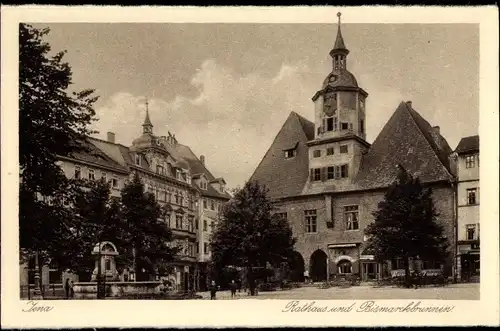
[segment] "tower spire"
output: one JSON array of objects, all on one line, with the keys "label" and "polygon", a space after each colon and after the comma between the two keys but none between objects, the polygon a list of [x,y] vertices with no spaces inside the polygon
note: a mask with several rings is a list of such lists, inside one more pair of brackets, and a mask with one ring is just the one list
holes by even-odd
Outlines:
[{"label": "tower spire", "polygon": [[350,51],[346,47],[342,34],[341,29],[341,13],[339,12],[337,13],[338,21],[338,26],[336,38],[333,48],[330,52],[330,55],[333,59],[333,64],[334,70],[342,69],[346,69],[346,58]]},{"label": "tower spire", "polygon": [[147,97],[145,103],[146,110],[146,114],[144,122],[142,126],[143,126],[143,133],[146,134],[152,134],[152,130],[153,126],[150,119],[149,115],[149,111],[148,107],[149,103]]}]

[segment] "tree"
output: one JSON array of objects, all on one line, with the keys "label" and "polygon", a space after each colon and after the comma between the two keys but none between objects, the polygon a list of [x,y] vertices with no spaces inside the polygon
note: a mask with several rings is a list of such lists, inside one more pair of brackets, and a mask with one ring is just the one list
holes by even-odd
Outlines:
[{"label": "tree", "polygon": [[269,263],[275,267],[292,255],[295,240],[292,236],[292,231],[286,219],[284,219],[273,213],[274,206],[267,196],[267,189],[256,182],[247,182],[242,189],[235,193],[233,199],[226,203],[222,209],[221,221],[217,226],[211,238],[212,263],[220,270],[227,266],[237,266],[245,269],[251,294],[255,296],[255,280],[254,269],[264,267]]},{"label": "tree", "polygon": [[111,197],[109,184],[103,180],[96,181],[86,180],[74,181],[72,208],[73,221],[71,223],[71,238],[67,238],[68,248],[61,252],[63,256],[59,257],[58,261],[64,261],[63,264],[79,274],[87,274],[93,270],[95,261],[92,251],[96,244],[105,241],[112,241],[118,248],[123,245],[125,236],[123,224],[120,218],[120,204],[117,198]]},{"label": "tree", "polygon": [[66,206],[62,203],[67,192],[68,182],[57,162],[59,156],[68,156],[85,148],[79,142],[88,134],[93,133],[87,128],[96,116],[92,107],[97,99],[92,90],[70,93],[69,88],[72,82],[72,74],[69,64],[63,61],[64,51],[50,56],[51,46],[42,39],[49,33],[49,29],[40,30],[25,24],[20,24],[19,33],[19,136],[20,188],[20,243],[23,253],[40,255],[40,266],[63,249],[66,242],[61,238],[69,227],[66,222],[71,221]]},{"label": "tree", "polygon": [[124,226],[124,245],[125,253],[123,257],[126,262],[133,267],[134,271],[145,269],[148,273],[153,273],[160,268],[172,260],[174,255],[177,253],[177,248],[171,246],[172,234],[168,226],[164,221],[164,210],[155,200],[153,194],[144,191],[144,186],[136,172],[133,178],[123,189],[121,193],[121,198],[122,218],[125,223]]},{"label": "tree", "polygon": [[430,187],[424,187],[417,178],[413,178],[401,165],[399,169],[398,179],[387,191],[383,200],[378,205],[378,210],[373,213],[376,220],[365,229],[365,233],[368,237],[368,247],[373,251],[375,258],[379,261],[389,260],[395,258],[402,258],[405,271],[405,285],[410,287],[410,258],[443,262],[447,255],[448,242],[443,233],[443,228],[438,222],[438,216],[432,198],[432,191]]}]

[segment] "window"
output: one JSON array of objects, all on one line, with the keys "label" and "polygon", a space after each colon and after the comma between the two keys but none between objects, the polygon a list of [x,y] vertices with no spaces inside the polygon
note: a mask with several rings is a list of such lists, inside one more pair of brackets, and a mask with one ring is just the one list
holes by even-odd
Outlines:
[{"label": "window", "polygon": [[199,254],[199,242],[196,242],[195,245],[195,253],[198,254]]},{"label": "window", "polygon": [[327,177],[328,181],[330,179],[334,179],[335,172],[334,174],[335,167],[331,166],[329,167],[327,167]]},{"label": "window", "polygon": [[326,130],[329,131],[334,131],[334,118],[327,118],[326,121]]},{"label": "window", "polygon": [[157,165],[156,168],[156,173],[159,174],[163,175],[164,173],[164,167],[160,165]]},{"label": "window", "polygon": [[476,228],[475,224],[470,224],[466,225],[466,239],[469,240],[475,240],[476,238]]},{"label": "window", "polygon": [[359,129],[361,133],[364,133],[364,121],[362,118],[360,121],[360,129]]},{"label": "window", "polygon": [[157,194],[158,194],[157,198],[158,200],[163,202],[164,200],[165,202],[165,192],[161,190],[158,190]]},{"label": "window", "polygon": [[467,204],[472,205],[474,205],[478,203],[477,198],[477,189],[475,188],[471,188],[473,189],[467,189]]},{"label": "window", "polygon": [[313,153],[313,157],[316,158],[321,157],[321,150],[314,150]]},{"label": "window", "polygon": [[470,155],[466,156],[466,168],[474,168],[475,166],[475,155]]},{"label": "window", "polygon": [[346,122],[341,122],[341,130],[348,130],[348,123]]},{"label": "window", "polygon": [[305,232],[308,233],[312,233],[317,232],[317,219],[316,210],[306,210],[304,211],[305,215]]},{"label": "window", "polygon": [[207,221],[208,220],[203,220],[203,231],[207,231],[208,226]]},{"label": "window", "polygon": [[81,168],[78,166],[76,166],[74,172],[74,178],[76,179],[80,179],[81,177]]},{"label": "window", "polygon": [[285,219],[286,221],[287,217],[287,213],[285,212],[278,212],[280,213],[276,213],[277,217],[281,219]]},{"label": "window", "polygon": [[177,194],[175,194],[175,202],[178,206],[179,202],[179,195]]},{"label": "window", "polygon": [[316,169],[311,169],[311,181],[320,181],[321,179],[321,169],[319,168],[314,168]]},{"label": "window", "polygon": [[207,256],[209,252],[208,243],[204,243],[203,248],[205,256],[206,254]]},{"label": "window", "polygon": [[348,145],[341,145],[340,148],[340,153],[345,154],[343,153],[348,153]]},{"label": "window", "polygon": [[352,131],[353,131],[353,124],[351,123],[349,123],[349,130]]},{"label": "window", "polygon": [[139,154],[136,154],[135,157],[135,164],[139,166],[141,165],[141,158]]},{"label": "window", "polygon": [[105,259],[105,269],[106,271],[110,271],[111,269],[111,262],[108,258],[106,261]]},{"label": "window", "polygon": [[343,178],[347,178],[348,176],[348,165],[341,165],[340,168],[340,177]]},{"label": "window", "polygon": [[118,188],[118,178],[115,176],[114,175],[111,181],[112,181],[112,187],[114,188]]},{"label": "window", "polygon": [[352,265],[350,261],[346,260],[341,260],[338,264],[338,270],[340,274],[347,274],[352,273]]},{"label": "window", "polygon": [[212,231],[215,231],[215,226],[216,226],[214,221],[211,221],[211,222],[210,226]]},{"label": "window", "polygon": [[196,219],[194,223],[195,225],[195,229],[198,230],[199,228],[198,219]]},{"label": "window", "polygon": [[211,202],[211,207],[210,208],[211,210],[215,210],[215,205],[213,199]]},{"label": "window", "polygon": [[334,175],[335,179],[341,178],[340,177],[340,167],[338,166],[333,167],[336,169],[334,169],[335,173]]},{"label": "window", "polygon": [[334,127],[334,131],[337,131],[338,121],[337,122],[337,117],[334,117],[334,125],[333,123]]},{"label": "window", "polygon": [[90,169],[89,170],[88,176],[89,180],[95,180],[95,174],[94,170]]},{"label": "window", "polygon": [[334,153],[334,149],[333,147],[329,147],[328,149],[327,147],[327,151],[326,154],[329,155],[333,155]]},{"label": "window", "polygon": [[166,214],[165,217],[165,221],[169,228],[170,227],[171,229],[171,219],[170,214]]},{"label": "window", "polygon": [[360,109],[363,110],[365,109],[365,104],[364,100],[360,100],[359,103]]},{"label": "window", "polygon": [[203,208],[206,209],[208,208],[207,200],[205,199],[203,199]]},{"label": "window", "polygon": [[288,149],[290,150],[285,150],[284,153],[286,159],[291,158],[295,156],[295,149]]},{"label": "window", "polygon": [[182,216],[180,215],[176,215],[176,228],[178,229],[182,229]]},{"label": "window", "polygon": [[182,206],[183,206],[184,199],[183,196],[179,196],[179,205]]},{"label": "window", "polygon": [[194,220],[191,216],[189,219],[189,229],[187,229],[191,232],[195,231],[194,230]]},{"label": "window", "polygon": [[101,179],[105,182],[107,182],[107,174],[106,172],[102,172],[101,177]]},{"label": "window", "polygon": [[344,209],[344,217],[346,224],[346,230],[358,230],[359,228],[359,215],[358,206],[356,205],[354,206],[345,206]]}]

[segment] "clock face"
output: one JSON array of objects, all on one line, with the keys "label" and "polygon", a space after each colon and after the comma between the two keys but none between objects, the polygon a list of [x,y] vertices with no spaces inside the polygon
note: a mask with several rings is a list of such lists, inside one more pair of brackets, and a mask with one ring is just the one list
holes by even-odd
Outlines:
[{"label": "clock face", "polygon": [[336,75],[332,75],[331,77],[330,75],[329,81],[333,83],[333,82],[337,81],[338,76]]},{"label": "clock face", "polygon": [[326,115],[331,116],[336,112],[337,107],[337,103],[336,94],[333,92],[329,92],[325,94],[324,99],[324,111]]}]

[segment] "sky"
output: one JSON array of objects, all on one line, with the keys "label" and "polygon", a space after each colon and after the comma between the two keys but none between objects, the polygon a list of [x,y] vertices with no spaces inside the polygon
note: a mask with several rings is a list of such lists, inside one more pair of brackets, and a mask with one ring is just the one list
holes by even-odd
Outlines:
[{"label": "sky", "polygon": [[[93,126],[100,132],[97,136],[105,139],[107,131],[115,132],[117,143],[128,145],[142,133],[146,97],[149,102],[149,111],[155,135],[175,134],[178,141],[189,146],[197,156],[204,155],[209,169],[217,177],[224,177],[229,187],[241,186],[252,174],[292,110],[313,121],[314,107],[311,99],[331,70],[331,59],[328,54],[333,45],[337,29],[337,24],[210,24],[188,23],[184,24],[102,23],[58,23],[34,26],[51,28],[51,33],[46,38],[54,51],[67,50],[65,58],[73,70],[73,90],[93,88],[100,97],[95,107],[99,120]],[[341,24],[344,40],[350,52],[347,59],[348,70],[354,74],[359,84],[369,95],[366,104],[366,120],[367,142],[373,141],[401,101],[411,100],[415,109],[433,125],[440,126],[442,134],[454,150],[461,137],[478,134],[479,114],[479,26],[475,24]]]}]

